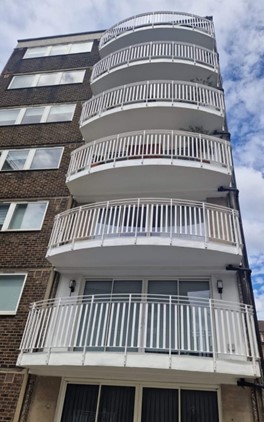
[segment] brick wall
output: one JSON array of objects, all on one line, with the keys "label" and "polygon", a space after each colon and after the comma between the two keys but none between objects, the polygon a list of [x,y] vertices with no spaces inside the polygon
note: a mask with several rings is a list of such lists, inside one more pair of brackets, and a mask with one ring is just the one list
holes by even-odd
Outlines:
[{"label": "brick wall", "polygon": [[[52,269],[50,264],[45,257],[55,215],[67,209],[71,201],[71,196],[65,184],[65,178],[67,171],[71,152],[83,143],[81,134],[79,130],[79,121],[82,103],[91,96],[89,81],[91,73],[91,67],[98,59],[98,41],[95,41],[92,53],[88,53],[21,60],[26,50],[22,48],[15,49],[8,62],[0,78],[0,107],[4,107],[71,102],[78,104],[72,122],[66,122],[0,127],[0,149],[6,149],[48,146],[64,146],[64,151],[61,163],[60,169],[7,172],[0,172],[0,201],[18,201],[47,200],[49,203],[42,229],[38,231],[0,232],[0,272],[24,272],[28,274],[27,278],[16,316],[0,315],[0,381],[0,421],[12,421],[14,416],[23,379],[23,375],[16,375],[11,383],[6,383],[6,375],[11,371],[18,371],[22,369],[16,367],[18,351],[28,313],[30,302],[42,300],[45,294]],[[7,89],[13,74],[69,69],[77,69],[85,67],[86,71],[83,84],[78,84],[11,90]]]},{"label": "brick wall", "polygon": [[0,373],[0,422],[12,422],[16,409],[17,399],[19,395],[23,380],[24,374]]}]

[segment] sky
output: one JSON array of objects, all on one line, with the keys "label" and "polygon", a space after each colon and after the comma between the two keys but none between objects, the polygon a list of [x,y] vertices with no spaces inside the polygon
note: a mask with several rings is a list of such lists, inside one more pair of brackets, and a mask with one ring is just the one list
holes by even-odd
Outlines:
[{"label": "sky", "polygon": [[214,21],[227,107],[229,131],[231,132],[238,188],[247,247],[253,278],[256,305],[259,319],[264,319],[264,0],[258,0],[170,0],[76,0],[0,0],[0,69],[2,69],[18,39],[106,29],[121,20],[136,14],[151,11],[167,10],[187,12],[205,16],[213,16]]}]

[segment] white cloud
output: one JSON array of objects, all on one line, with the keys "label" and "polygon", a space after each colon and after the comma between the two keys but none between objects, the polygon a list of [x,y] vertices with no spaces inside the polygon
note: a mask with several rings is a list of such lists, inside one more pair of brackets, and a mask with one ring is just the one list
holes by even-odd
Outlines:
[{"label": "white cloud", "polygon": [[262,291],[260,294],[260,292],[256,290],[254,291],[255,301],[256,309],[259,321],[260,320],[264,320],[264,294]]}]

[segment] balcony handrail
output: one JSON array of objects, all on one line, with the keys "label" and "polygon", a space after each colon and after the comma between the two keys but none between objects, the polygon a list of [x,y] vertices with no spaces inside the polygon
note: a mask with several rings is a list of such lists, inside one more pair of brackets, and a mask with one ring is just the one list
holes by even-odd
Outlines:
[{"label": "balcony handrail", "polygon": [[123,108],[129,105],[142,103],[146,105],[152,105],[158,102],[165,102],[171,105],[182,103],[193,104],[198,107],[206,107],[215,110],[224,116],[224,98],[223,91],[215,88],[193,82],[160,80],[156,81],[151,80],[133,83],[113,88],[97,95],[93,97],[83,104],[80,120],[80,125],[97,115],[100,117],[103,112],[119,107]]},{"label": "balcony handrail", "polygon": [[123,20],[109,28],[102,36],[100,40],[99,49],[101,49],[110,42],[122,34],[129,31],[135,31],[136,29],[149,26],[154,28],[161,25],[165,25],[174,28],[178,26],[189,27],[193,29],[201,31],[213,37],[214,37],[214,26],[212,21],[206,18],[198,16],[193,14],[180,12],[166,11],[157,11],[155,12],[139,14]]},{"label": "balcony handrail", "polygon": [[199,63],[207,66],[216,71],[218,70],[218,60],[217,53],[211,50],[194,44],[181,42],[167,41],[158,41],[154,42],[148,42],[129,46],[112,53],[102,59],[94,65],[91,77],[91,83],[93,83],[97,78],[119,66],[125,65],[129,65],[134,62],[145,60],[149,62],[162,59],[170,59],[173,61],[179,59],[190,61],[194,63]]},{"label": "balcony handrail", "polygon": [[161,236],[166,239],[170,239],[170,244],[176,239],[185,239],[195,241],[204,242],[206,248],[209,241],[235,246],[239,252],[241,245],[241,238],[238,214],[237,210],[213,204],[189,200],[146,198],[135,198],[109,201],[85,205],[65,211],[55,217],[54,224],[50,239],[48,253],[52,249],[65,244],[72,244],[76,241],[87,240],[99,240],[119,238],[134,238],[135,244],[139,238],[146,237],[150,239]]},{"label": "balcony handrail", "polygon": [[71,158],[67,175],[67,180],[73,175],[87,168],[89,172],[92,167],[104,164],[125,161],[129,159],[146,159],[169,158],[171,161],[176,159],[200,162],[201,165],[207,163],[216,168],[223,167],[230,173],[232,168],[231,149],[231,145],[229,141],[207,135],[192,132],[161,130],[148,130],[142,131],[129,132],[102,138],[82,146],[71,153]]},{"label": "balcony handrail", "polygon": [[220,299],[204,298],[197,296],[193,296],[189,297],[184,295],[171,295],[159,293],[155,294],[143,293],[112,293],[108,294],[101,294],[79,295],[61,297],[46,299],[30,303],[30,308],[38,309],[45,308],[48,306],[52,306],[83,303],[96,302],[104,303],[107,302],[117,301],[126,303],[130,300],[137,302],[147,301],[157,303],[174,303],[185,304],[191,300],[193,302],[198,306],[208,307],[213,306],[217,308],[239,310],[244,311],[248,309],[253,313],[253,306],[234,301],[228,301]]},{"label": "balcony handrail", "polygon": [[112,351],[139,352],[152,351],[183,354],[197,354],[218,359],[228,358],[232,355],[245,361],[259,359],[254,327],[253,308],[249,305],[212,299],[202,299],[198,297],[143,294],[127,294],[93,295],[53,299],[32,304],[20,348],[22,353],[43,351],[49,353],[53,350],[85,352],[94,351]]}]

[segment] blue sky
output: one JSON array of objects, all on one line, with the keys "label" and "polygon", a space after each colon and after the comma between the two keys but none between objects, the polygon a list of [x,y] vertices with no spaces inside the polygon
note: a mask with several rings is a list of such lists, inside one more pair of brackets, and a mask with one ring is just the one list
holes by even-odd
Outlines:
[{"label": "blue sky", "polygon": [[71,0],[0,0],[0,69],[2,69],[18,39],[37,37],[59,34],[98,30],[109,27],[127,17],[148,11],[161,10],[183,11],[205,16],[212,15],[214,19],[218,47],[225,90],[229,129],[232,139],[237,181],[240,192],[240,200],[249,257],[253,275],[257,310],[260,319],[264,319],[264,181],[263,173],[264,165],[264,6],[263,0],[190,0],[132,0],[79,0],[75,2]]}]

